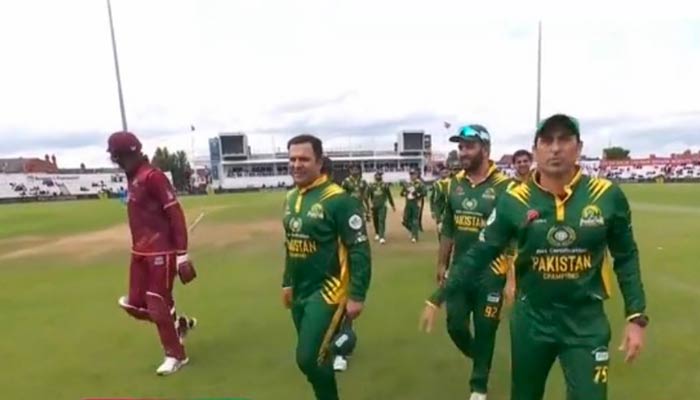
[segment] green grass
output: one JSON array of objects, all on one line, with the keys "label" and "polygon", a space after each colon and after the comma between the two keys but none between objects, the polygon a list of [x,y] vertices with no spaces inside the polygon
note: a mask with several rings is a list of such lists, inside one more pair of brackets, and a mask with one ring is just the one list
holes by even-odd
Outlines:
[{"label": "green grass", "polygon": [[[192,364],[174,376],[159,379],[153,372],[162,358],[154,327],[130,319],[116,305],[116,299],[126,291],[128,251],[118,249],[90,260],[48,255],[2,261],[0,300],[2,307],[0,398],[73,400],[88,397],[156,397],[186,399],[225,397],[260,399],[312,399],[308,385],[294,363],[294,333],[289,313],[280,306],[279,291],[282,260],[281,234],[257,233],[251,239],[220,247],[204,241],[192,251],[201,277],[189,287],[177,286],[178,309],[197,316],[202,324],[187,343]],[[697,369],[700,350],[697,340],[700,322],[695,315],[700,306],[700,273],[696,266],[697,228],[700,216],[694,207],[700,195],[700,185],[649,185],[625,186],[634,210],[635,232],[642,254],[644,280],[652,320],[643,356],[633,365],[624,365],[621,353],[612,354],[609,399],[690,400],[700,399]],[[367,310],[357,324],[358,346],[349,371],[339,376],[342,398],[358,400],[399,399],[465,399],[470,366],[449,341],[442,318],[436,332],[430,335],[418,333],[417,322],[424,297],[432,291],[435,248],[433,232],[427,232],[424,244],[410,246],[403,231],[393,230],[387,247],[373,246],[374,274]],[[116,201],[85,201],[75,202],[0,206],[0,240],[28,235],[56,236],[96,230],[124,222],[124,207]],[[183,198],[188,215],[209,209],[198,235],[206,234],[206,227],[225,224],[232,230],[243,223],[280,217],[283,192]],[[490,400],[508,400],[509,384],[508,323],[502,323],[492,372]],[[606,305],[614,331],[611,348],[616,348],[621,334],[622,308],[618,292]],[[562,372],[555,364],[545,399],[564,399]]]}]

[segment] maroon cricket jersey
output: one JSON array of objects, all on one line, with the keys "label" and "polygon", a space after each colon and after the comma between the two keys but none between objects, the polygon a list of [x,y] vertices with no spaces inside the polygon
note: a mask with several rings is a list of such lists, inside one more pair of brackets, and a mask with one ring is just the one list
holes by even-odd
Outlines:
[{"label": "maroon cricket jersey", "polygon": [[132,253],[140,255],[157,255],[173,253],[181,249],[176,248],[170,221],[165,209],[178,204],[174,189],[168,179],[162,171],[147,163],[143,163],[132,177],[128,177],[128,216],[132,239]]}]

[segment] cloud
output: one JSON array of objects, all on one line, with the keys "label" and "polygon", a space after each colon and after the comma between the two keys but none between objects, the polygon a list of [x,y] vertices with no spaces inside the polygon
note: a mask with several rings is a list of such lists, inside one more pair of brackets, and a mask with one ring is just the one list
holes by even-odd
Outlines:
[{"label": "cloud", "polygon": [[[607,19],[579,14],[575,18],[560,6],[545,8],[516,3],[509,7],[481,4],[478,10],[467,2],[435,0],[429,3],[360,0],[348,2],[266,0],[257,2],[210,0],[150,0],[146,2],[112,2],[129,128],[141,136],[149,153],[156,145],[183,148],[206,155],[208,138],[220,132],[246,131],[254,151],[270,151],[298,132],[312,131],[337,146],[391,146],[401,129],[423,129],[433,135],[433,145],[440,149],[451,149],[443,124],[483,123],[493,133],[496,154],[530,146],[535,123],[537,16],[543,10],[542,116],[564,111],[579,118],[586,133],[586,150],[597,153],[611,140],[624,145],[639,155],[657,150],[678,151],[699,141],[692,131],[698,126],[696,97],[700,90],[700,25],[691,20],[650,18],[651,9],[636,4],[634,9],[648,17],[623,18],[625,7],[618,6]],[[88,0],[45,1],[28,0],[0,5],[0,46],[3,50],[0,105],[0,155],[60,152],[64,161],[77,166],[82,159],[105,163],[103,140],[121,125],[105,3]],[[569,14],[567,18],[549,18],[553,8]]]}]

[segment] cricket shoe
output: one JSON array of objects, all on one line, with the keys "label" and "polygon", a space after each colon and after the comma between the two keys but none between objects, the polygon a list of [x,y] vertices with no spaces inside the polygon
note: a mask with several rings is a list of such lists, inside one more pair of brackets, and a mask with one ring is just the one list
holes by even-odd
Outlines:
[{"label": "cricket shoe", "polygon": [[176,324],[176,329],[181,343],[183,344],[186,337],[190,331],[195,329],[197,325],[197,318],[189,318],[183,315],[177,317]]},{"label": "cricket shoe", "polygon": [[386,242],[387,241],[383,238],[381,238],[380,240],[379,238],[379,243],[381,244],[385,244]]},{"label": "cricket shoe", "polygon": [[189,361],[189,357],[182,360],[178,360],[177,358],[171,357],[166,357],[164,361],[161,365],[156,371],[157,375],[164,376],[172,374],[176,372],[186,365]]},{"label": "cricket shoe", "polygon": [[379,235],[375,235],[374,239],[376,240],[374,241],[379,241],[380,240],[380,236]]},{"label": "cricket shoe", "polygon": [[415,238],[411,238],[411,242],[414,243],[418,242],[416,241],[418,240],[414,237]]},{"label": "cricket shoe", "polygon": [[348,360],[341,356],[335,356],[335,358],[333,364],[334,371],[339,372],[343,372],[347,370],[348,366]]},{"label": "cricket shoe", "polygon": [[470,399],[471,400],[487,400],[487,396],[486,394],[478,393],[475,392],[471,394]]}]

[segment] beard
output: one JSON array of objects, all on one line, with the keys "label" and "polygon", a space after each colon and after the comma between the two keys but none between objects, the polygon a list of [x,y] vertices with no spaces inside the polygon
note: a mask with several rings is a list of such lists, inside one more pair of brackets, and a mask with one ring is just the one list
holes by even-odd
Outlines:
[{"label": "beard", "polygon": [[484,160],[484,156],[482,152],[480,152],[472,158],[466,157],[461,158],[462,165],[465,172],[470,173],[476,172],[482,164]]}]

